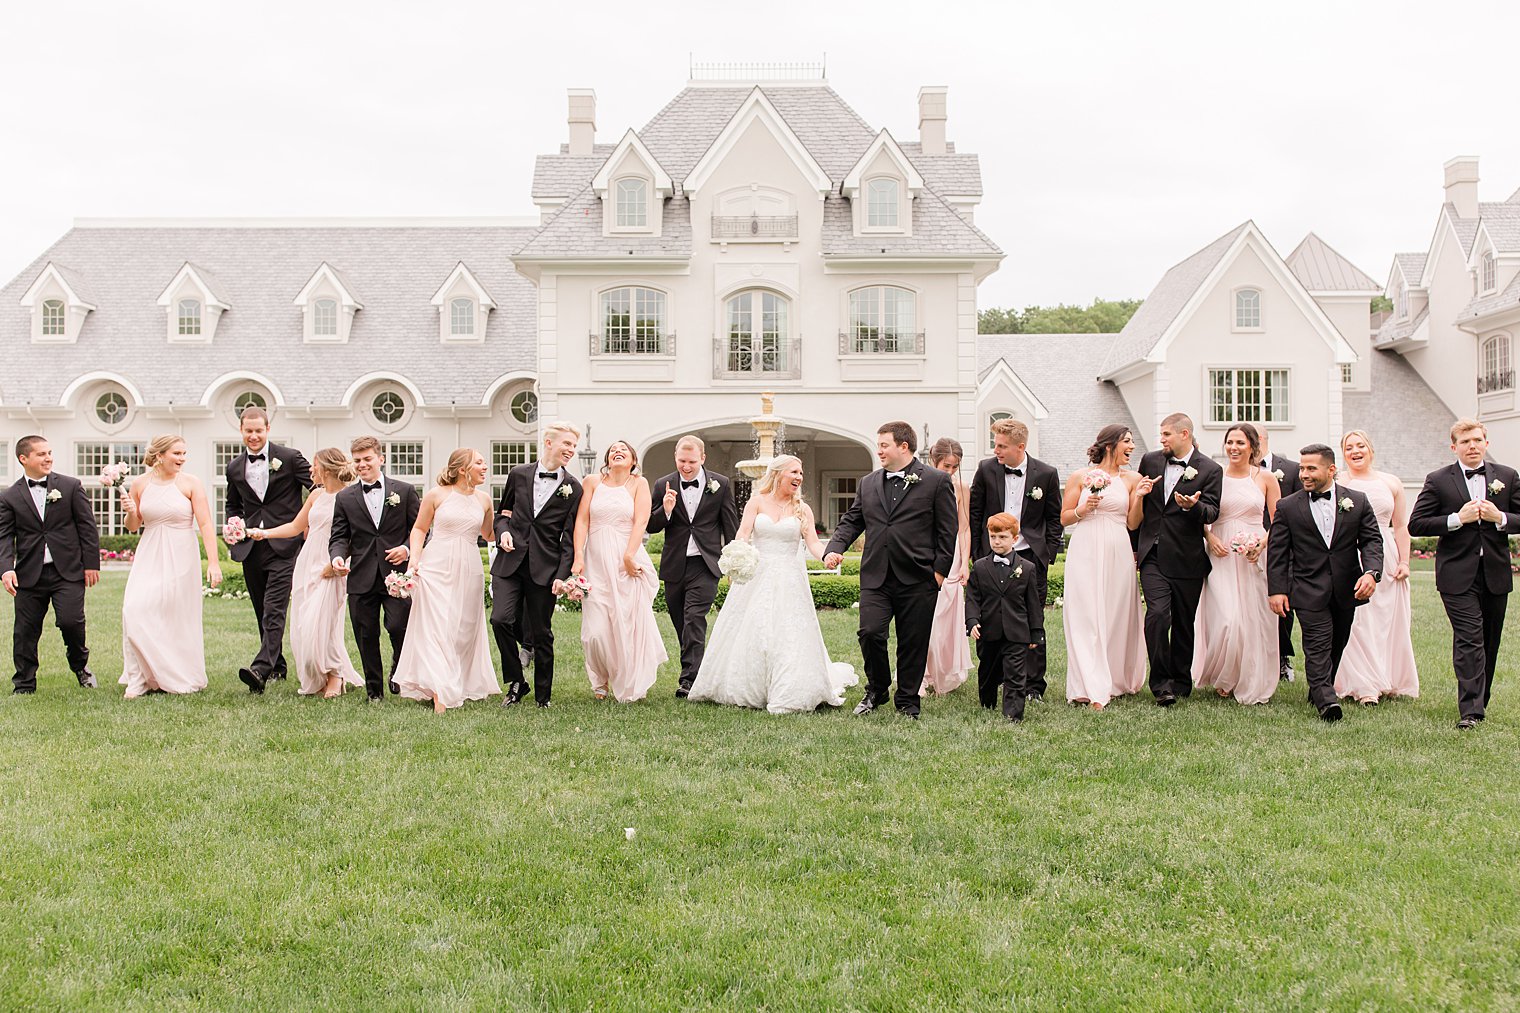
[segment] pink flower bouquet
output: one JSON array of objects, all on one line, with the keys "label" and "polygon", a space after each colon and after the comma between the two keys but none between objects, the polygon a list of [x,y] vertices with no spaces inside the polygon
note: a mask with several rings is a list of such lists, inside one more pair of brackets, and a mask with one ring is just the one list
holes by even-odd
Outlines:
[{"label": "pink flower bouquet", "polygon": [[236,545],[247,538],[246,526],[241,517],[229,516],[223,526],[222,535],[225,542],[229,545]]},{"label": "pink flower bouquet", "polygon": [[564,595],[574,601],[582,601],[591,590],[591,584],[584,575],[573,575],[564,582]]},{"label": "pink flower bouquet", "polygon": [[130,473],[130,467],[124,462],[118,462],[106,465],[101,471],[98,477],[99,484],[108,488],[118,488],[124,484]]},{"label": "pink flower bouquet", "polygon": [[1097,468],[1093,468],[1086,475],[1083,484],[1090,494],[1097,495],[1103,492],[1112,484],[1112,480],[1107,473]]},{"label": "pink flower bouquet", "polygon": [[384,579],[385,590],[392,597],[403,599],[409,599],[417,587],[417,581],[413,575],[401,572],[390,572]]},{"label": "pink flower bouquet", "polygon": [[1231,553],[1244,555],[1260,546],[1262,539],[1260,535],[1252,534],[1245,532],[1238,532],[1230,539],[1229,546]]}]

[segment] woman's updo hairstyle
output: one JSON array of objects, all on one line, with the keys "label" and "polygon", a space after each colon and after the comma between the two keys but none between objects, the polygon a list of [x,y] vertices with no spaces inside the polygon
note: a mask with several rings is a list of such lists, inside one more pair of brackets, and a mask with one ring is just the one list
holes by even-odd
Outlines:
[{"label": "woman's updo hairstyle", "polygon": [[342,450],[337,448],[324,448],[315,455],[314,462],[321,470],[323,475],[346,485],[354,481],[357,475],[352,462]]},{"label": "woman's updo hairstyle", "polygon": [[953,456],[964,462],[963,446],[957,441],[948,437],[942,437],[935,442],[930,450],[931,465],[938,467],[945,458]]},{"label": "woman's updo hairstyle", "polygon": [[146,469],[153,469],[161,459],[172,450],[175,445],[184,443],[184,438],[176,434],[168,434],[155,437],[150,443],[144,456],[143,462]]},{"label": "woman's updo hairstyle", "polygon": [[458,485],[471,467],[478,454],[473,448],[459,448],[451,453],[445,467],[438,475],[437,480],[440,486],[453,486]]},{"label": "woman's updo hairstyle", "polygon": [[1121,424],[1110,424],[1099,431],[1094,443],[1087,449],[1087,457],[1090,463],[1095,465],[1101,463],[1105,457],[1112,450],[1131,432],[1130,428]]}]

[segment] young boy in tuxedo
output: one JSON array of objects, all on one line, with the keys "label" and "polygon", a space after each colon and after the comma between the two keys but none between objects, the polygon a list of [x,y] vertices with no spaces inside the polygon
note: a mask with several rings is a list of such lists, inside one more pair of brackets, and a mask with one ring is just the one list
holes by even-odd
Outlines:
[{"label": "young boy in tuxedo", "polygon": [[976,642],[978,657],[978,688],[981,706],[990,709],[996,705],[999,684],[1003,689],[1002,715],[1011,723],[1023,720],[1026,682],[1033,653],[1044,638],[1043,619],[1044,603],[1036,567],[1013,552],[1020,525],[1014,515],[1002,511],[989,517],[986,523],[990,553],[975,561],[966,587],[966,621],[969,634]]}]

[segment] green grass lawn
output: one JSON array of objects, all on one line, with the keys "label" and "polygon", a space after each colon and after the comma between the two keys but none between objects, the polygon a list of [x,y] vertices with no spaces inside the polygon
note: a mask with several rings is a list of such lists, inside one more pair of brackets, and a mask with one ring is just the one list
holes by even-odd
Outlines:
[{"label": "green grass lawn", "polygon": [[[123,576],[113,572],[89,598],[97,692],[76,689],[51,626],[38,695],[1,698],[0,1006],[57,1009],[980,1009],[1513,1009],[1520,1000],[1520,793],[1515,789],[1520,723],[1513,652],[1501,666],[1491,718],[1473,734],[1458,734],[1446,629],[1429,574],[1416,574],[1416,639],[1425,697],[1350,711],[1338,726],[1317,721],[1299,680],[1258,709],[1198,696],[1167,712],[1133,699],[1096,714],[1054,702],[1034,706],[1023,727],[1009,727],[976,707],[974,685],[926,703],[923,722],[835,713],[784,717],[676,702],[670,664],[650,701],[630,706],[594,702],[582,671],[574,616],[557,616],[562,662],[552,711],[473,704],[439,718],[415,703],[298,698],[290,682],[252,700],[234,675],[256,646],[247,602],[206,602],[211,689],[190,698],[121,699],[117,624]],[[855,661],[854,611],[821,616],[832,652]],[[1062,671],[1059,612],[1051,612],[1052,668]],[[0,628],[10,629],[10,603],[0,595]]]}]

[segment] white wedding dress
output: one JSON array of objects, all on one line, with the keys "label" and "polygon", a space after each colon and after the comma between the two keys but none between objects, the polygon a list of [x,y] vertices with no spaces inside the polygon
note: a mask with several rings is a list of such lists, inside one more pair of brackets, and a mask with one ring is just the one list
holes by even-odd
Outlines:
[{"label": "white wedding dress", "polygon": [[759,557],[754,576],[746,583],[732,585],[722,607],[689,698],[770,711],[775,714],[812,711],[822,705],[842,706],[845,689],[859,681],[851,665],[830,661],[817,618],[802,553],[801,520],[792,516],[777,522],[760,513],[753,528],[753,542]]}]

